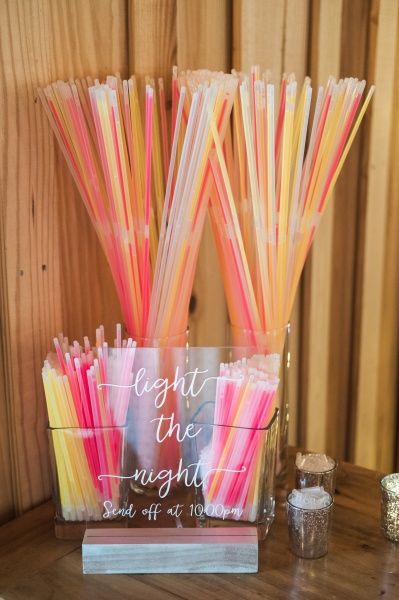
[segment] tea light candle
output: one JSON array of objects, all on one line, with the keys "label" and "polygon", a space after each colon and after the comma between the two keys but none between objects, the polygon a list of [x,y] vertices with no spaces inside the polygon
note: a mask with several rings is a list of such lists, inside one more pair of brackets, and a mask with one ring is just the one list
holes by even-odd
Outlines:
[{"label": "tea light candle", "polygon": [[315,453],[302,454],[299,451],[296,455],[296,466],[301,470],[310,472],[319,473],[331,470],[335,467],[335,460],[325,454]]},{"label": "tea light candle", "polygon": [[321,486],[333,497],[335,490],[335,479],[337,463],[334,459],[325,454],[317,453],[309,453],[303,454],[298,452],[296,456],[296,484],[297,488],[309,488],[317,486]]},{"label": "tea light candle", "polygon": [[288,500],[291,505],[296,508],[311,510],[315,510],[328,507],[331,503],[331,496],[321,487],[316,486],[314,487],[299,489],[294,489],[288,497]]},{"label": "tea light candle", "polygon": [[381,494],[381,524],[385,536],[392,541],[399,542],[399,473],[395,473],[383,477],[380,482]]}]

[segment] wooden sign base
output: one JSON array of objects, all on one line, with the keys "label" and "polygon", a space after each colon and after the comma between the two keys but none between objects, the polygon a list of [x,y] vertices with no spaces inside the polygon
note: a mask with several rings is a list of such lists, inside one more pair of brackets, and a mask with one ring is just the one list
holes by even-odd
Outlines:
[{"label": "wooden sign base", "polygon": [[82,543],[83,573],[88,574],[149,573],[253,573],[258,571],[258,542],[257,529],[253,527],[217,527],[219,528],[169,529],[151,529],[147,528],[131,529],[87,529]]}]

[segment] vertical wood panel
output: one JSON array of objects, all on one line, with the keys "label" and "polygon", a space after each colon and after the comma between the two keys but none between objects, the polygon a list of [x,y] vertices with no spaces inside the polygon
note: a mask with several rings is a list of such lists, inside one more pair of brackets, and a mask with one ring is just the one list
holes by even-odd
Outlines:
[{"label": "vertical wood panel", "polygon": [[[351,388],[353,372],[353,350],[352,339],[354,331],[354,308],[357,231],[359,212],[364,201],[360,187],[361,179],[361,161],[362,153],[367,151],[365,127],[362,126],[347,158],[345,166],[338,180],[335,194],[333,224],[331,279],[330,330],[329,347],[328,394],[326,448],[329,454],[340,459],[348,459],[351,404],[352,402]],[[362,0],[344,0],[342,14],[341,47],[341,75],[354,75],[360,79],[367,77],[367,41],[370,10],[370,2]]]},{"label": "vertical wood panel", "polygon": [[273,71],[273,79],[278,82],[281,76],[283,63],[284,18],[285,2],[281,1],[277,2],[273,0],[234,0],[233,5],[233,67],[239,70],[249,70],[252,65],[259,64],[262,70],[269,68]]},{"label": "vertical wood panel", "polygon": [[[390,274],[386,297],[386,304],[387,310],[384,314],[384,330],[389,332],[388,346],[386,350],[389,369],[385,383],[387,387],[387,392],[383,389],[382,394],[388,393],[395,404],[396,397],[396,404],[393,408],[394,434],[393,453],[394,457],[392,470],[399,471],[399,392],[398,384],[399,380],[399,317],[397,308],[399,304],[399,269],[398,265],[399,247],[399,178],[398,173],[394,166],[399,164],[399,42],[396,49],[396,65],[394,99],[394,120],[392,138],[390,168],[390,188],[389,192],[390,208],[388,226],[386,272]],[[383,440],[384,446],[390,440]]]},{"label": "vertical wood panel", "polygon": [[[325,213],[313,246],[304,275],[304,304],[303,308],[304,336],[302,348],[305,355],[302,365],[302,379],[303,383],[301,398],[304,405],[305,429],[302,441],[311,450],[324,451],[326,446],[328,403],[328,384],[330,365],[329,341],[331,332],[330,319],[332,284],[333,236],[334,210],[334,198],[330,198],[330,204]],[[314,89],[319,85],[324,85],[330,73],[339,77],[340,68],[342,0],[331,2],[327,0],[318,0],[312,4],[312,22],[310,71]]]},{"label": "vertical wood panel", "polygon": [[[9,373],[6,367],[5,357],[8,352],[6,345],[6,337],[4,333],[5,321],[1,316],[0,323],[0,524],[9,520],[15,516],[15,509],[12,485],[12,472],[13,466],[11,462],[10,443],[10,436],[8,412],[8,408],[6,400],[9,381]],[[4,229],[2,219],[0,215],[0,275],[1,281],[4,281],[3,275],[5,267],[4,252],[3,253]],[[0,288],[0,315],[5,315],[4,311],[7,305],[3,285]]]},{"label": "vertical wood panel", "polygon": [[[284,38],[282,67],[284,72],[294,72],[300,86],[307,73],[308,38],[309,30],[309,0],[287,0],[286,4],[284,26]],[[299,286],[296,300],[293,309],[291,319],[291,330],[290,345],[291,359],[289,379],[289,443],[296,446],[299,442],[298,430],[299,424],[300,402],[299,390],[300,370],[301,307],[301,286]]]},{"label": "vertical wood panel", "polygon": [[[289,0],[278,2],[259,0],[235,0],[233,20],[233,66],[238,69],[248,70],[252,64],[260,64],[262,69],[271,68],[274,82],[279,83],[283,71],[294,72],[300,84],[306,74],[307,68],[309,17],[309,0]],[[291,319],[292,328],[290,341],[291,363],[289,382],[290,423],[289,428],[289,441],[294,444],[298,442],[298,423],[300,339],[301,332],[300,313],[300,293],[298,293]]]},{"label": "vertical wood panel", "polygon": [[354,459],[360,464],[385,470],[393,468],[395,433],[395,418],[397,406],[396,386],[397,382],[397,339],[398,333],[397,300],[397,224],[398,198],[390,196],[392,191],[397,191],[397,168],[391,155],[392,132],[397,126],[397,108],[394,104],[394,80],[396,68],[399,4],[396,0],[383,0],[374,3],[371,18],[371,47],[375,46],[369,77],[376,83],[376,93],[373,101],[370,136],[370,148],[367,165],[366,196],[367,200],[363,238],[364,244],[361,282],[357,289],[360,311],[360,323],[358,357],[356,421],[355,428]]},{"label": "vertical wood panel", "polygon": [[204,0],[200,2],[193,0],[177,0],[177,55],[179,67],[183,69],[195,69],[206,68],[212,70],[220,70],[229,71],[230,67],[231,32],[231,8],[229,0]]},{"label": "vertical wood panel", "polygon": [[130,74],[135,74],[138,78],[148,75],[164,78],[166,95],[169,99],[170,93],[171,70],[176,61],[176,0],[129,0],[129,64]]},{"label": "vertical wood panel", "polygon": [[[183,69],[194,69],[203,68],[228,71],[230,67],[230,38],[231,16],[228,0],[205,0],[201,2],[194,0],[177,0],[177,54],[178,66]],[[194,309],[190,319],[190,342],[196,345],[222,345],[226,344],[227,328],[227,314],[223,288],[218,266],[218,260],[209,222],[207,218],[200,250],[193,292],[195,300]]]},{"label": "vertical wood panel", "polygon": [[0,3],[0,55],[2,76],[1,145],[1,212],[2,344],[7,385],[6,397],[14,496],[17,511],[25,509],[48,497],[50,489],[46,432],[46,416],[42,393],[41,366],[54,334],[63,327],[70,327],[72,336],[89,332],[108,309],[108,321],[115,313],[115,296],[110,291],[110,275],[82,206],[59,154],[41,107],[35,101],[35,86],[46,84],[55,79],[86,75],[90,71],[101,76],[110,70],[122,70],[126,62],[125,5],[121,0],[93,2],[39,0],[30,2],[19,0]]}]

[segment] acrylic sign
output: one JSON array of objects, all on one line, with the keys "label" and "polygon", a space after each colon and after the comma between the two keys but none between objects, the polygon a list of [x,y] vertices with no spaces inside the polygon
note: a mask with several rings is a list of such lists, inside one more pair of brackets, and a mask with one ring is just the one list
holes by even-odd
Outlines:
[{"label": "acrylic sign", "polygon": [[[194,520],[215,519],[256,522],[264,512],[264,494],[265,448],[269,445],[271,449],[267,464],[271,470],[275,447],[276,421],[273,417],[275,396],[278,380],[270,357],[255,355],[252,349],[212,348],[138,348],[136,352],[131,384],[107,383],[107,388],[116,390],[129,388],[130,404],[127,432],[127,459],[124,463],[124,472],[101,472],[98,476],[100,483],[108,480],[128,488],[128,496],[120,494],[116,505],[110,497],[103,501],[103,519],[122,517],[155,524],[184,524]],[[271,501],[273,495],[271,491],[266,500]]]}]

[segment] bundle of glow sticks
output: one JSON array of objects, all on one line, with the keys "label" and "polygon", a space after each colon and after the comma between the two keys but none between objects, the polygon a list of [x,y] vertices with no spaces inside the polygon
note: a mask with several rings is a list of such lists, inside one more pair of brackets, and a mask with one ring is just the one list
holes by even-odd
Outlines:
[{"label": "bundle of glow sticks", "polygon": [[[257,66],[249,74],[173,71],[170,135],[163,82],[147,78],[142,107],[136,79],[123,80],[118,76],[107,77],[105,83],[89,79],[55,83],[37,91],[109,262],[128,332],[141,345],[184,345],[189,303],[203,227],[210,198],[210,216],[219,257],[231,323],[235,329],[252,333],[244,345],[266,350],[259,341],[266,332],[286,330],[303,266],[330,196],[372,96],[373,86],[361,105],[366,83],[352,78],[338,81],[331,78],[318,91],[313,112],[311,108],[312,87],[307,77],[300,93],[293,75],[283,77],[278,100],[268,73],[261,76]],[[117,501],[117,484],[96,479],[99,470],[115,468],[123,444],[115,434],[102,433],[99,440],[68,438],[61,428],[113,427],[125,424],[128,399],[121,393],[101,391],[97,383],[107,383],[112,363],[100,330],[96,352],[86,341],[83,349],[74,344],[68,353],[63,338],[56,343],[59,367],[46,363],[43,373],[59,477],[65,518],[99,518],[99,501],[109,494]],[[206,502],[241,507],[245,519],[254,521],[258,506],[263,431],[269,420],[277,387],[277,377],[265,373],[256,360],[222,367],[217,395],[215,429],[207,462],[220,470],[210,474],[204,485]],[[132,364],[116,357],[118,385],[130,379]],[[174,413],[178,399],[171,395],[164,406],[165,417]],[[174,463],[180,453],[172,446],[168,451]],[[124,349],[134,354],[134,345],[130,340]],[[123,352],[120,331],[116,345]]]},{"label": "bundle of glow sticks", "polygon": [[276,355],[255,355],[249,359],[243,359],[233,363],[221,365],[216,390],[215,415],[211,443],[200,452],[203,483],[202,489],[206,513],[211,516],[215,506],[222,506],[232,520],[255,521],[258,517],[262,486],[261,472],[264,464],[264,456],[268,435],[278,435],[267,429],[275,406],[275,397],[279,381],[278,376],[280,357]]},{"label": "bundle of glow sticks", "polygon": [[250,75],[240,74],[240,86],[234,102],[233,123],[234,145],[229,153],[224,149],[213,118],[212,124],[215,146],[210,158],[215,185],[211,198],[211,217],[227,299],[230,318],[233,328],[253,332],[253,343],[257,344],[257,333],[282,329],[289,321],[301,273],[321,218],[374,91],[372,86],[361,106],[361,100],[367,83],[351,78],[338,81],[330,77],[326,85],[318,89],[312,120],[310,116],[312,91],[310,81],[307,77],[299,93],[294,75],[284,76],[281,84],[279,100],[276,108],[276,93],[268,72],[261,77],[258,67],[253,67]]},{"label": "bundle of glow sticks", "polygon": [[158,98],[154,81],[147,78],[144,112],[140,107],[138,86],[134,77],[124,81],[118,76],[108,76],[104,84],[90,78],[66,82],[59,81],[37,91],[106,255],[114,280],[128,333],[141,345],[150,345],[155,339],[167,346],[177,336],[176,345],[183,345],[195,268],[212,182],[208,157],[213,142],[209,124],[209,114],[213,115],[219,136],[223,139],[228,125],[238,81],[234,76],[206,71],[179,73],[173,71],[171,133],[169,138],[163,81],[158,82]]},{"label": "bundle of glow sticks", "polygon": [[[130,393],[128,386],[132,384],[135,344],[131,339],[122,341],[121,326],[117,326],[117,336],[114,348],[110,349],[104,339],[104,330],[101,326],[97,331],[96,347],[91,347],[89,340],[85,336],[83,348],[75,341],[70,347],[67,339],[61,335],[54,339],[56,355],[49,355],[44,364],[42,373],[57,475],[59,499],[64,520],[100,520],[104,511],[103,501],[110,501],[116,510],[120,506],[120,480],[116,477],[101,477],[101,475],[120,475],[125,457],[124,445],[126,441],[125,429]],[[116,387],[103,384],[117,384]]]}]

